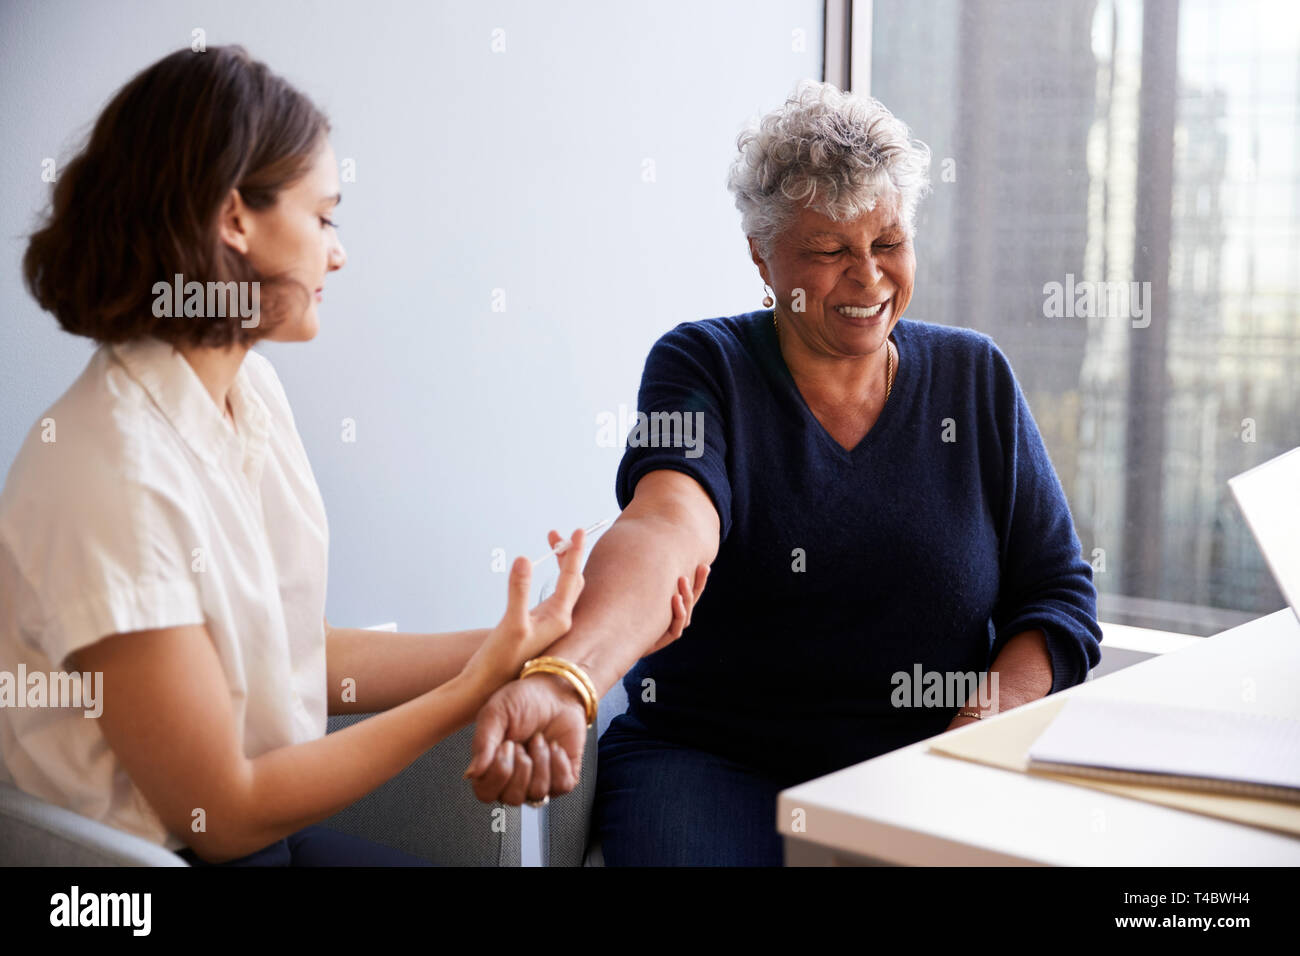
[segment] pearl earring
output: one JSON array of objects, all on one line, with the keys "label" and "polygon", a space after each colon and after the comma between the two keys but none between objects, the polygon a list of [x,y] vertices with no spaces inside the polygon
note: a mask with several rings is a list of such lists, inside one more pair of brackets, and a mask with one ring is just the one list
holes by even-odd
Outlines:
[{"label": "pearl earring", "polygon": [[761,302],[765,308],[771,308],[775,304],[771,292],[766,283],[763,286],[768,293]]}]

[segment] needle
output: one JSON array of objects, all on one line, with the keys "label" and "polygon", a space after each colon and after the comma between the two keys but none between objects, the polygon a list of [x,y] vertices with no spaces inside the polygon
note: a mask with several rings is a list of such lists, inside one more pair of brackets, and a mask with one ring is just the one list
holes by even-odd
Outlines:
[{"label": "needle", "polygon": [[[545,555],[532,560],[532,565],[534,568],[540,563],[547,560],[552,556],[561,554],[567,550],[572,544],[571,540],[565,540],[556,545],[552,550]],[[606,518],[584,530],[584,536],[589,536],[602,529],[611,523],[611,519]]]}]

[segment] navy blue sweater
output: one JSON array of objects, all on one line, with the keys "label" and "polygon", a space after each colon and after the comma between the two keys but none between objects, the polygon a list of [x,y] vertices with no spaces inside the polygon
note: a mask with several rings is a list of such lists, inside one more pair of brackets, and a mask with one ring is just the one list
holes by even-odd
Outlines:
[{"label": "navy blue sweater", "polygon": [[630,437],[615,484],[620,507],[628,506],[640,477],[661,468],[693,476],[711,496],[721,519],[721,546],[690,627],[678,641],[638,662],[624,678],[630,713],[655,733],[747,764],[792,782],[817,776],[942,732],[964,701],[899,706],[901,678],[985,672],[1007,639],[1030,628],[1044,631],[1053,669],[1052,692],[1079,683],[1100,658],[1095,589],[1057,476],[1008,360],[987,334],[901,318],[892,333],[900,358],[891,396],[867,436],[848,452],[813,417],[783,362],[770,309],[749,314],[681,324],[660,338],[648,356],[639,393],[639,412],[685,413],[704,433],[670,433],[665,417]]}]

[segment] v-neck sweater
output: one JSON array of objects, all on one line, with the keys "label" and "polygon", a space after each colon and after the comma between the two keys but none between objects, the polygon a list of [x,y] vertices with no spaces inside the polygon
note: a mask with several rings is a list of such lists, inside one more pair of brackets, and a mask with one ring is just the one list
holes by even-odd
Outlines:
[{"label": "v-neck sweater", "polygon": [[660,468],[683,472],[698,481],[718,509],[721,543],[707,587],[682,638],[638,662],[624,677],[630,713],[652,732],[793,780],[821,775],[941,732],[966,700],[962,691],[987,670],[1007,640],[1025,630],[1042,629],[1053,667],[1052,693],[1081,682],[1101,658],[1095,587],[1062,488],[1009,361],[990,337],[974,330],[899,318],[891,333],[900,357],[891,395],[865,437],[850,451],[834,440],[809,409],[784,362],[770,310],[680,324],[658,340],[647,357],[637,403],[644,420],[629,438],[615,484],[619,505],[626,508],[641,477]]}]

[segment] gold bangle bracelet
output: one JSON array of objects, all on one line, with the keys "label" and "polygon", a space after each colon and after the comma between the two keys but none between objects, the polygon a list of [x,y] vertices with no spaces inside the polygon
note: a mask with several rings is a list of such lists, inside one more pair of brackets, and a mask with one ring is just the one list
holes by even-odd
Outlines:
[{"label": "gold bangle bracelet", "polygon": [[581,667],[565,659],[553,656],[545,656],[528,660],[524,665],[519,676],[521,680],[533,673],[548,673],[563,677],[573,686],[584,706],[588,728],[595,723],[598,712],[599,699],[593,683]]},{"label": "gold bangle bracelet", "polygon": [[567,681],[574,689],[583,705],[588,727],[592,726],[592,712],[591,699],[581,681],[570,671],[561,667],[545,664],[538,664],[521,672],[520,679],[536,674],[552,674],[560,677]]},{"label": "gold bangle bracelet", "polygon": [[955,717],[972,717],[978,719],[984,719],[984,715],[974,710],[959,710]]},{"label": "gold bangle bracelet", "polygon": [[532,659],[524,664],[525,670],[532,665],[549,665],[563,668],[578,678],[583,685],[588,695],[592,701],[598,703],[599,697],[594,684],[590,679],[584,668],[577,664],[564,658],[548,655]]},{"label": "gold bangle bracelet", "polygon": [[521,679],[536,674],[553,674],[566,680],[574,689],[583,705],[588,728],[594,721],[592,701],[581,681],[571,672],[561,667],[549,665],[537,665],[521,673]]}]

